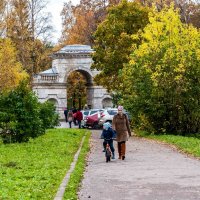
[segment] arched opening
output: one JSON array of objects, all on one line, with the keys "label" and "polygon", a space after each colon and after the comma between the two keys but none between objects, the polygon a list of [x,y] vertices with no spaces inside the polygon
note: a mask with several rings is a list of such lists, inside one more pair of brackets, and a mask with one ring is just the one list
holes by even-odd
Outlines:
[{"label": "arched opening", "polygon": [[58,101],[57,100],[53,98],[50,98],[46,101],[53,103],[55,105],[57,113],[59,110],[58,105]]},{"label": "arched opening", "polygon": [[112,99],[108,97],[107,97],[102,100],[102,104],[103,108],[112,108],[113,106]]},{"label": "arched opening", "polygon": [[68,108],[85,109],[89,107],[87,106],[90,106],[88,102],[88,86],[90,86],[92,81],[90,75],[86,72],[82,70],[77,70],[70,72],[67,78],[67,106]]}]

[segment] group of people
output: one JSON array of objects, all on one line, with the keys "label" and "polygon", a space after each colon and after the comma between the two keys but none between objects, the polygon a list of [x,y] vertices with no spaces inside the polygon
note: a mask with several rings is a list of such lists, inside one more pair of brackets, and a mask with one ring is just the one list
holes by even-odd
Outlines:
[{"label": "group of people", "polygon": [[118,154],[119,155],[118,159],[120,159],[125,160],[126,148],[126,141],[128,141],[128,136],[131,136],[131,131],[128,119],[126,115],[126,114],[123,113],[123,108],[122,106],[118,106],[118,113],[114,116],[112,124],[112,128],[111,125],[109,122],[103,124],[103,130],[101,136],[102,139],[104,139],[103,145],[104,149],[103,151],[105,151],[106,145],[108,143],[112,152],[112,159],[115,159],[115,151],[113,143],[113,139],[115,139],[117,142]]},{"label": "group of people", "polygon": [[69,127],[72,128],[72,123],[74,123],[75,127],[77,124],[80,129],[81,127],[81,122],[83,119],[83,115],[80,109],[76,110],[78,109],[73,109],[67,110],[67,107],[64,111],[65,118],[66,122],[70,123],[69,124]]},{"label": "group of people", "polygon": [[[101,136],[102,139],[104,139],[103,145],[104,149],[103,151],[105,151],[107,143],[108,143],[112,152],[112,159],[115,159],[115,151],[113,143],[114,138],[117,142],[118,155],[119,155],[118,159],[122,159],[123,160],[125,159],[126,149],[126,141],[128,141],[128,137],[131,136],[131,131],[129,123],[129,121],[126,114],[123,113],[123,108],[122,106],[118,106],[118,112],[114,117],[112,123],[112,127],[109,122],[103,124],[103,130]],[[78,122],[78,125],[80,129],[81,127],[81,122],[83,119],[83,115],[79,108],[78,110],[75,109],[70,109],[69,112],[66,108],[64,112],[64,113],[66,120],[69,124],[69,127],[72,128],[72,121],[76,126]]]}]

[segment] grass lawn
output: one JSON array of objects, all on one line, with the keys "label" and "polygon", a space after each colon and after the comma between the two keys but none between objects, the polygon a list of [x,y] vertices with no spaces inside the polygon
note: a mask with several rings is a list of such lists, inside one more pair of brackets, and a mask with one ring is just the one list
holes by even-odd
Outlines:
[{"label": "grass lawn", "polygon": [[178,136],[174,135],[146,135],[141,132],[140,132],[136,134],[139,134],[137,135],[152,139],[164,142],[175,145],[178,149],[184,152],[200,158],[200,139],[193,137]]},{"label": "grass lawn", "polygon": [[65,191],[64,198],[62,199],[67,200],[77,200],[78,198],[77,192],[78,192],[82,178],[83,178],[84,171],[86,163],[86,159],[85,159],[87,154],[89,150],[89,139],[90,134],[88,134],[85,139],[83,146],[79,155],[79,157],[77,163],[73,172],[70,177],[70,179],[68,183],[68,185]]},{"label": "grass lawn", "polygon": [[[71,129],[52,129],[48,130],[46,134],[38,138],[32,140],[27,143],[15,144],[4,144],[0,143],[0,199],[2,200],[7,199],[5,200],[21,199],[19,200],[40,199],[53,199],[67,171],[70,167],[70,165],[73,160],[75,154],[78,149],[83,136],[86,134],[86,138],[90,137],[89,136],[89,132],[87,130]],[[85,146],[87,146],[88,138],[84,143]]]}]

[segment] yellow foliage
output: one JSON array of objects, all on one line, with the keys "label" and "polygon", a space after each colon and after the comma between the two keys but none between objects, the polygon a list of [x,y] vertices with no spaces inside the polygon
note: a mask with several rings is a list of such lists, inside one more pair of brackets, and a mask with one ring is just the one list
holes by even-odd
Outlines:
[{"label": "yellow foliage", "polygon": [[142,32],[132,36],[136,40],[142,40],[142,44],[131,53],[129,64],[124,66],[122,75],[124,82],[124,87],[127,88],[127,93],[134,93],[136,87],[144,88],[144,83],[138,84],[138,79],[142,79],[143,83],[145,79],[150,86],[150,82],[157,93],[157,88],[176,88],[176,96],[179,92],[187,90],[188,80],[189,77],[193,77],[196,81],[199,77],[200,45],[200,31],[191,25],[187,25],[181,22],[179,11],[174,9],[173,4],[170,5],[172,6],[163,8],[159,13],[156,9],[149,14],[149,19],[150,23],[146,26]]},{"label": "yellow foliage", "polygon": [[26,72],[22,70],[21,64],[16,60],[16,51],[11,42],[9,39],[0,39],[0,91],[11,89],[19,84],[19,82],[23,79],[27,78],[28,76]]}]

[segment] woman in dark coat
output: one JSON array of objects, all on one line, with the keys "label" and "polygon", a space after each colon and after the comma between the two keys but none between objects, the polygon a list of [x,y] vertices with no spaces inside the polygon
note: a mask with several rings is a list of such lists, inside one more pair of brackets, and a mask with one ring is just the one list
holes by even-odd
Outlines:
[{"label": "woman in dark coat", "polygon": [[116,131],[117,135],[116,139],[118,143],[118,147],[119,159],[125,160],[126,146],[126,142],[128,139],[128,135],[131,136],[131,131],[128,119],[126,115],[126,114],[123,113],[123,108],[122,106],[118,106],[118,113],[114,116],[112,124],[112,129]]}]

